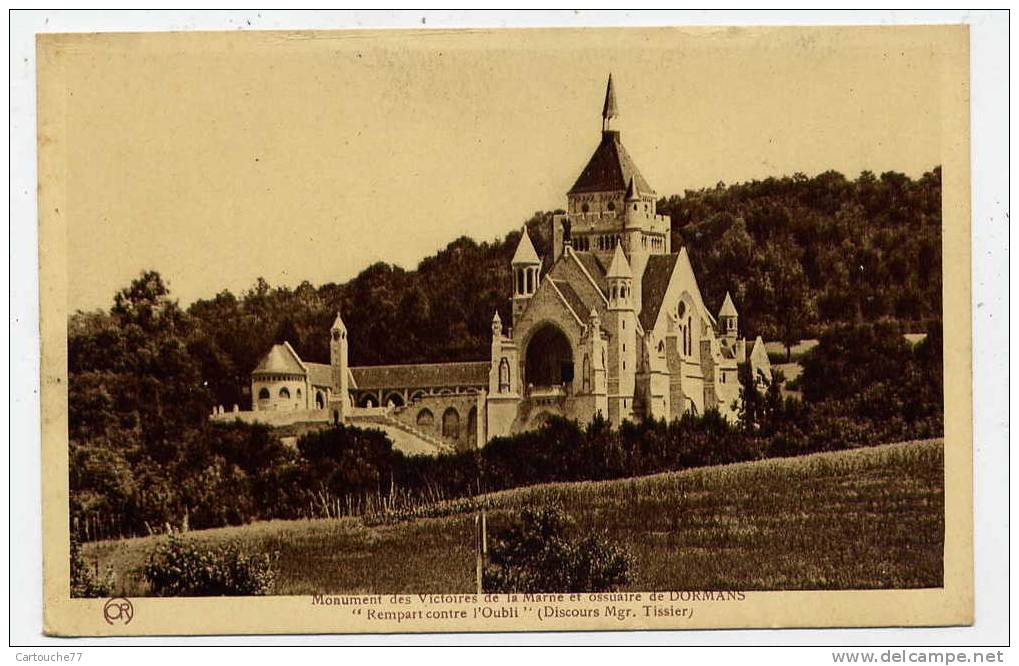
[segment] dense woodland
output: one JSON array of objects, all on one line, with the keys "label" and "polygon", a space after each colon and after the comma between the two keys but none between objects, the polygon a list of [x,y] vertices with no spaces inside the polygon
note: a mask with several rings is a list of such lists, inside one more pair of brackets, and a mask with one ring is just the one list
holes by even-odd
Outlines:
[{"label": "dense woodland", "polygon": [[[214,404],[248,406],[249,373],[273,341],[289,340],[306,361],[328,361],[327,330],[339,310],[350,330],[352,364],[486,359],[493,311],[509,320],[510,261],[520,234],[515,231],[494,242],[459,238],[411,271],[383,263],[373,264],[347,283],[274,288],[261,279],[240,296],[226,291],[182,309],[157,272],[147,272],[116,294],[110,310],[74,314],[69,321],[69,386],[72,510],[73,517],[102,516],[121,531],[140,533],[186,516],[194,527],[299,515],[321,494],[344,495],[381,487],[386,472],[410,489],[441,486],[451,494],[461,493],[480,474],[474,463],[405,461],[372,434],[331,435],[349,443],[336,447],[310,438],[297,453],[286,448],[265,428],[213,427],[206,420]],[[687,246],[709,307],[718,308],[726,290],[733,292],[745,334],[789,341],[818,334],[823,342],[801,378],[807,407],[750,400],[744,430],[724,427],[707,415],[700,420],[661,424],[626,441],[673,441],[675,447],[653,469],[711,463],[717,446],[740,446],[738,458],[795,453],[836,444],[843,446],[940,433],[940,334],[913,351],[900,339],[903,331],[939,333],[941,304],[940,168],[915,180],[896,173],[862,174],[854,182],[832,172],[691,191],[659,201],[659,211],[672,215],[674,244]],[[536,434],[491,445],[492,468],[534,458],[522,454]],[[548,256],[552,212],[537,212],[526,224],[540,254]],[[859,382],[854,391],[831,395],[831,376]],[[695,441],[708,447],[696,460],[672,457]],[[648,471],[628,460],[599,468],[619,473]],[[561,462],[563,478],[589,478],[590,473]],[[501,471],[501,478],[540,480],[517,468]],[[772,428],[765,441],[759,428]],[[570,437],[590,437],[578,429]]]}]

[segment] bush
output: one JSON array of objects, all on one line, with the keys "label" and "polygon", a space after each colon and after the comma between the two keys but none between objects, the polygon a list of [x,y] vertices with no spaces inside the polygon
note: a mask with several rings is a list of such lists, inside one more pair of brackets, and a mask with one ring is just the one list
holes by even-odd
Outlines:
[{"label": "bush", "polygon": [[277,555],[246,555],[234,544],[213,548],[202,545],[172,533],[165,542],[160,543],[151,555],[144,568],[144,574],[154,596],[244,596],[268,594],[272,587],[274,578],[273,564]]},{"label": "bush", "polygon": [[70,597],[75,598],[99,598],[111,596],[112,587],[111,576],[109,572],[106,580],[100,580],[95,571],[89,567],[82,553],[79,541],[72,536],[70,547]]},{"label": "bush", "polygon": [[484,590],[491,592],[592,592],[611,591],[630,581],[631,558],[625,550],[597,535],[592,534],[578,539],[568,533],[574,522],[556,503],[542,508],[522,510],[520,517],[494,539],[489,551],[490,555],[484,576]]}]

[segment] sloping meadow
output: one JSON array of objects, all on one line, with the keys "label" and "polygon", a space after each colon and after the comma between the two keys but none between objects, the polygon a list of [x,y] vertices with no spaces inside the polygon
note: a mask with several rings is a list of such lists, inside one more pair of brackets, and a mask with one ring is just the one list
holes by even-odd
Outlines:
[{"label": "sloping meadow", "polygon": [[[943,445],[939,439],[697,469],[621,480],[547,484],[520,488],[432,507],[425,515],[369,524],[357,518],[265,522],[190,533],[189,537],[211,544],[236,543],[249,552],[278,553],[274,594],[469,592],[474,590],[475,511],[485,506],[490,534],[502,529],[522,507],[557,503],[569,513],[579,533],[599,532],[631,552],[635,566],[629,590],[751,590],[913,588],[941,586],[943,573]],[[136,596],[148,593],[140,570],[159,537],[84,544],[85,556],[102,570],[113,568],[119,592]]]}]

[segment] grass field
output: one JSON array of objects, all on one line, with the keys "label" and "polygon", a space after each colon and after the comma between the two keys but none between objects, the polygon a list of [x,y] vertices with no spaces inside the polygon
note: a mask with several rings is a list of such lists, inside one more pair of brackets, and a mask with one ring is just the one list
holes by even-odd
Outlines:
[{"label": "grass field", "polygon": [[[935,440],[708,468],[614,481],[550,484],[491,494],[490,529],[498,529],[518,508],[558,498],[583,531],[600,531],[629,548],[637,564],[630,590],[693,590],[842,589],[941,587],[943,570],[943,442]],[[462,515],[368,528],[356,519],[269,522],[190,533],[193,538],[212,543],[239,541],[248,550],[279,552],[276,594],[388,592],[470,592],[474,590],[473,515]],[[133,596],[145,595],[145,585],[138,571],[157,539],[147,538],[86,544],[85,555],[104,570],[111,565],[117,576],[119,592]]]}]

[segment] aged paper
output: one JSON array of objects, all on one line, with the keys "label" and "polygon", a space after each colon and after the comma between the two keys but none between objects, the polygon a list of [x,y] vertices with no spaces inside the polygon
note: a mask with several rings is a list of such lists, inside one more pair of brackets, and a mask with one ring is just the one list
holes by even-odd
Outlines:
[{"label": "aged paper", "polygon": [[[45,34],[37,36],[45,632],[57,635],[362,633],[967,625],[973,619],[968,33],[966,26]],[[862,171],[887,189],[937,171],[944,430],[863,446],[780,448],[729,457],[690,453],[692,462],[628,467],[609,456],[585,472],[483,466],[523,437],[604,418],[612,424],[718,418],[733,434],[748,426],[741,389],[759,371],[792,367],[779,316],[752,302],[753,288],[720,278],[680,214],[701,215],[688,201],[714,187],[835,172],[865,188]],[[519,229],[535,210],[550,212],[512,238],[503,291],[477,322],[446,321],[399,292],[386,326],[371,286],[399,284],[381,270],[347,284],[376,261],[412,269],[464,234],[481,243]],[[234,388],[209,385],[217,355],[204,352],[192,319],[169,318],[162,291],[154,300],[127,292],[143,270],[158,271],[183,316],[234,325],[192,304],[241,294],[323,302],[305,329],[296,309],[286,325],[251,315],[232,338],[260,340]],[[365,460],[313,457],[311,440],[329,444],[334,425],[384,432],[402,456],[478,460],[488,475],[456,486],[451,463],[423,483],[411,462],[366,483]],[[152,557],[172,539],[239,548],[241,559],[266,557],[248,592],[158,578]],[[525,511],[555,498],[568,526],[572,579],[533,590],[528,580],[556,581],[553,564],[526,571],[510,563],[514,531]],[[204,432],[254,432],[264,425],[303,479],[297,485],[211,453],[189,476],[183,451],[202,451]],[[932,318],[889,290],[886,306],[861,298],[860,312],[844,315],[822,296],[809,302],[812,336],[835,323],[896,321],[907,338]],[[170,397],[205,391],[206,423],[178,431]],[[674,522],[614,534],[619,514],[648,511],[652,496]],[[103,594],[72,599],[71,537]],[[896,196],[848,206],[830,219],[890,219]],[[809,508],[790,509],[795,492],[839,492],[824,525]],[[944,465],[932,490],[911,477],[897,485],[890,464]],[[845,279],[861,290],[876,275],[909,271],[891,266],[890,250]],[[172,394],[179,358],[166,344],[195,360],[199,378]],[[96,356],[153,354],[148,377]],[[932,539],[885,548],[919,520]],[[780,283],[784,265],[762,254],[761,283]],[[753,508],[778,502],[789,528],[775,527]],[[852,531],[839,531],[838,506],[854,512]],[[418,290],[443,294],[441,272]],[[442,330],[414,331],[415,321],[444,321]],[[601,534],[603,551],[569,529]],[[767,235],[743,207],[754,242]],[[449,340],[482,340],[480,355]],[[147,418],[165,419],[167,429],[152,435]]]}]

